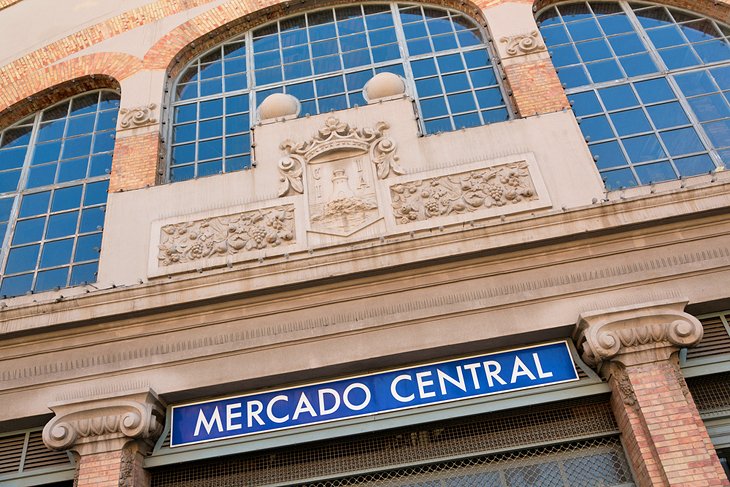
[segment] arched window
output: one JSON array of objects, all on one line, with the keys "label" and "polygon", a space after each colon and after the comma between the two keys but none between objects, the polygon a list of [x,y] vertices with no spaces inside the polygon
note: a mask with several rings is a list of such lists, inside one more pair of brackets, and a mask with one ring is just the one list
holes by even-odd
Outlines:
[{"label": "arched window", "polygon": [[712,20],[683,11],[656,5],[620,1],[616,2],[586,2],[562,4],[549,8],[538,16],[541,31],[606,186],[610,190],[680,178],[709,172],[730,162],[730,49],[728,42],[729,28]]},{"label": "arched window", "polygon": [[69,99],[31,116],[0,132],[0,236],[3,240],[0,256],[0,295],[7,297],[94,282],[98,264],[119,101],[119,95],[110,91],[95,91]]},{"label": "arched window", "polygon": [[486,45],[484,33],[473,20],[458,12],[409,4],[368,4],[324,9],[288,18],[263,26],[225,43],[194,60],[183,70],[174,87],[168,180],[175,181],[242,169],[250,165],[250,127],[255,121],[255,107],[272,93],[283,92],[296,96],[302,103],[302,114],[316,114],[365,104],[361,88],[375,73],[386,71],[400,74],[410,85],[410,92],[415,93],[424,131],[432,133],[506,120],[510,115]]}]

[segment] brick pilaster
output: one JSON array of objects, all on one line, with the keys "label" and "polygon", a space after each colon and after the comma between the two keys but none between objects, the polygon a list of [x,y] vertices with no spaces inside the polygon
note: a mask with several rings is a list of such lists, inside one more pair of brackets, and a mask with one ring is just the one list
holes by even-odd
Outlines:
[{"label": "brick pilaster", "polygon": [[159,134],[155,132],[149,132],[136,135],[120,137],[116,139],[110,181],[109,192],[126,191],[143,188],[147,186],[154,186],[158,180],[158,170],[159,162],[158,157],[159,145]]},{"label": "brick pilaster", "polygon": [[131,445],[115,451],[84,455],[80,457],[75,487],[151,487],[151,476],[143,467],[143,456],[135,445]]},{"label": "brick pilaster", "polygon": [[697,319],[683,312],[686,302],[667,301],[581,314],[576,333],[577,343],[585,361],[596,368],[608,381],[612,390],[611,402],[638,486],[672,486],[693,487],[730,486],[712,444],[711,440],[685,382],[678,364],[677,354],[680,348],[697,344],[702,339],[702,327]]},{"label": "brick pilaster", "polygon": [[505,64],[504,69],[507,83],[512,92],[514,105],[519,116],[526,117],[559,111],[571,107],[552,63],[551,59],[536,59],[517,64]]},{"label": "brick pilaster", "polygon": [[150,389],[101,398],[83,399],[50,405],[56,416],[44,427],[43,440],[47,447],[56,450],[72,450],[78,457],[75,487],[151,487],[151,476],[143,468],[143,456],[150,452],[155,441],[161,433],[164,422],[164,406]]}]

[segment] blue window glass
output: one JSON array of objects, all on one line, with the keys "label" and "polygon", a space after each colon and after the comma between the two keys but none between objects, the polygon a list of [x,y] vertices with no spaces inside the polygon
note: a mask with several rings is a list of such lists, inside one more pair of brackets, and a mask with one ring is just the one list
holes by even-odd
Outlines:
[{"label": "blue window glass", "polygon": [[[0,181],[12,181],[13,185],[0,183],[0,241],[6,242],[0,254],[0,296],[10,297],[32,292],[40,292],[94,281],[99,257],[98,252],[86,261],[82,279],[73,280],[75,269],[73,252],[83,235],[93,236],[100,243],[107,194],[118,108],[118,94],[107,91],[95,91],[72,99],[49,108],[22,122],[0,132]],[[184,119],[186,108],[176,110],[176,117]],[[27,173],[24,179],[15,178],[22,172]]]},{"label": "blue window glass", "polygon": [[[249,109],[249,99],[257,107],[269,94],[282,92],[296,96],[301,104],[301,116],[364,105],[363,87],[376,73],[387,71],[409,78],[408,86],[413,87],[423,129],[428,133],[503,121],[510,117],[499,77],[490,58],[488,45],[478,24],[461,13],[441,8],[393,3],[356,5],[328,8],[279,20],[227,41],[196,59],[183,68],[172,90],[174,96],[171,114],[168,180],[177,181],[248,168],[251,160],[250,128],[256,121],[256,109]],[[38,165],[55,160],[55,151],[66,149],[50,146],[38,156]],[[607,22],[617,32],[623,30],[620,19]],[[55,142],[52,132],[57,129],[49,127],[48,142]],[[577,53],[565,62],[579,63]],[[98,145],[95,140],[89,150],[94,154]],[[85,128],[77,128],[79,138]],[[51,177],[39,172],[38,177]]]},{"label": "blue window glass", "polygon": [[589,2],[585,1],[551,6],[538,16],[538,23],[596,164],[608,189],[623,188],[708,172],[728,162],[730,141],[730,66],[720,65],[730,61],[730,29],[713,20],[666,7],[625,1]]}]

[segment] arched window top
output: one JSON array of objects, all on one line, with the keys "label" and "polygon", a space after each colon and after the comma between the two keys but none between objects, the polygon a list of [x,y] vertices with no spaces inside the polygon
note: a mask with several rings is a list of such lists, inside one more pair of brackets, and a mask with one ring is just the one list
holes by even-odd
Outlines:
[{"label": "arched window top", "polygon": [[425,133],[432,133],[479,125],[509,119],[510,113],[481,28],[463,13],[440,8],[408,4],[383,3],[327,8],[275,21],[230,40],[192,61],[180,74],[173,89],[170,157],[168,179],[174,181],[242,169],[250,166],[250,127],[255,121],[255,107],[271,93],[284,92],[296,96],[302,104],[302,115],[322,113],[365,104],[361,89],[371,77],[380,72],[392,72],[404,77],[415,96]]},{"label": "arched window top", "polygon": [[0,238],[2,242],[0,257],[0,295],[7,297],[94,282],[98,263],[119,102],[119,95],[112,91],[100,90],[73,97],[34,114],[0,132]]},{"label": "arched window top", "polygon": [[584,2],[555,5],[540,13],[538,19],[541,31],[601,174],[609,190],[657,182],[709,172],[730,162],[730,46],[728,39],[730,28],[710,19],[680,10],[652,4],[619,1],[613,2]]}]

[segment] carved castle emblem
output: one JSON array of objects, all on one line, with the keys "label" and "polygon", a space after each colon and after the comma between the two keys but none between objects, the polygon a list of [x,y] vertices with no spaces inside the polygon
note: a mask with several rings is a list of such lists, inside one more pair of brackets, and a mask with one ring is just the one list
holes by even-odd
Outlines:
[{"label": "carved castle emblem", "polygon": [[384,122],[378,122],[374,128],[356,129],[332,116],[311,140],[297,143],[290,140],[285,141],[279,146],[286,154],[279,162],[280,180],[279,197],[294,194],[306,194],[308,201],[310,231],[341,236],[348,236],[370,225],[381,218],[376,191],[376,178],[385,179],[391,174],[402,175],[405,171],[398,165],[395,144],[385,133],[389,126]]}]

